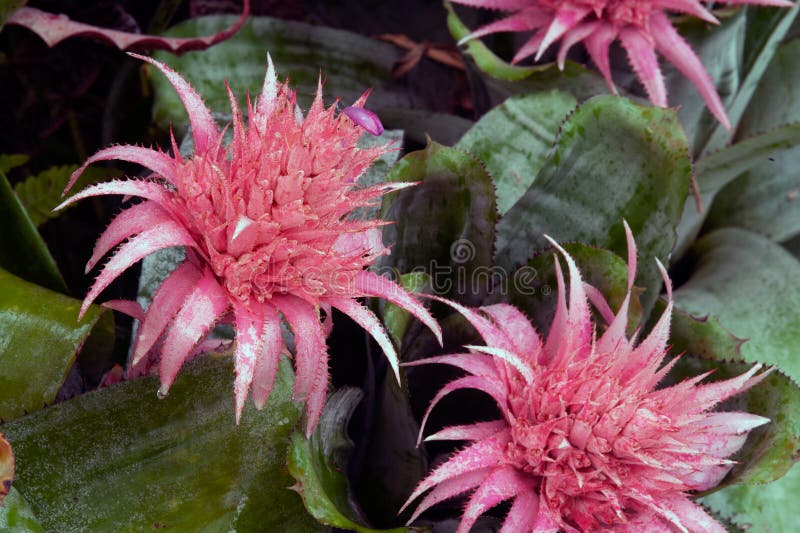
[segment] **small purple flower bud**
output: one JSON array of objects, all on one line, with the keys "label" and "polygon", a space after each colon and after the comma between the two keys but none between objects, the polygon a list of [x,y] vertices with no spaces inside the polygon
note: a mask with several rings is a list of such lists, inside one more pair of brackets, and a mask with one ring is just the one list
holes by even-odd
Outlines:
[{"label": "small purple flower bud", "polygon": [[360,126],[369,133],[376,136],[380,136],[383,132],[384,128],[376,114],[371,111],[361,107],[348,106],[342,112],[355,123]]}]

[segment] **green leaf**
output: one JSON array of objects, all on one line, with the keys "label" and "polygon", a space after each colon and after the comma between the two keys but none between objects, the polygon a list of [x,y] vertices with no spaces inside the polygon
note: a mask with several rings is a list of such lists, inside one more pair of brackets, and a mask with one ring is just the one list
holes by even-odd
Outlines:
[{"label": "green leaf", "polygon": [[764,532],[788,532],[797,530],[797,519],[795,511],[797,504],[797,496],[800,492],[800,468],[795,467],[784,477],[774,482],[764,485],[739,485],[731,486],[703,498],[699,502],[745,531]]},{"label": "green leaf", "polygon": [[347,478],[344,473],[353,445],[347,434],[347,425],[361,398],[360,390],[351,388],[337,391],[329,397],[315,433],[308,439],[300,432],[295,432],[292,436],[288,459],[289,470],[298,483],[296,490],[301,494],[306,508],[319,522],[331,526],[361,533],[372,533],[383,531],[394,533],[405,533],[407,529],[376,530],[365,525],[366,520],[351,499]]},{"label": "green leaf", "polygon": [[754,233],[739,229],[728,228],[713,232],[699,240],[691,251],[694,262],[694,270],[689,280],[676,291],[675,298],[677,307],[696,317],[713,316],[737,337],[749,339],[740,352],[746,362],[763,362],[777,365],[794,380],[800,379],[800,337],[797,333],[800,329],[800,263],[782,247]]},{"label": "green leaf", "polygon": [[25,209],[14,193],[4,173],[0,172],[0,225],[3,229],[3,237],[0,243],[0,268],[4,269],[27,280],[60,292],[67,293],[67,288],[54,260]]},{"label": "green leaf", "polygon": [[[746,11],[748,24],[744,48],[740,83],[735,94],[727,103],[726,107],[729,118],[735,129],[751,102],[755,92],[782,41],[791,28],[800,10],[800,4],[789,8],[772,8],[749,6]],[[725,129],[721,124],[717,124],[703,148],[706,153],[719,149],[728,144],[732,137],[732,133]]]},{"label": "green leaf", "polygon": [[44,533],[45,530],[35,516],[30,507],[21,494],[13,486],[8,494],[0,506],[0,531],[18,533]]},{"label": "green leaf", "polygon": [[[696,238],[707,219],[711,228],[733,225],[758,231],[779,241],[796,232],[798,223],[792,203],[796,184],[791,171],[800,151],[796,147],[800,141],[800,123],[782,126],[739,142],[704,157],[697,161],[695,168],[703,209],[698,212],[693,196],[687,200],[678,233],[675,256],[680,258]],[[719,197],[721,188],[725,192]]]},{"label": "green leaf", "polygon": [[564,92],[552,91],[512,97],[486,114],[465,135],[455,147],[471,153],[483,161],[493,179],[497,193],[498,209],[501,215],[507,212],[531,185],[545,162],[547,156],[554,143],[561,124],[577,104],[575,98]]},{"label": "green leaf", "polygon": [[146,377],[80,396],[1,427],[14,447],[19,471],[15,485],[24,495],[47,531],[141,531],[165,527],[178,531],[320,531],[320,527],[304,511],[299,496],[286,489],[291,483],[284,461],[290,435],[300,416],[301,408],[290,401],[292,374],[288,361],[282,361],[279,376],[266,408],[260,412],[251,407],[245,409],[240,426],[235,424],[232,388],[233,374],[230,357],[205,356],[186,365],[165,399],[157,399],[158,378]]},{"label": "green leaf", "polygon": [[[800,40],[796,39],[785,43],[780,46],[761,80],[743,117],[737,137],[741,138],[769,131],[775,128],[800,121],[800,97],[797,92],[800,84],[800,74],[797,70],[800,59]],[[774,104],[780,101],[780,105]]]},{"label": "green leaf", "polygon": [[14,11],[23,6],[27,3],[27,0],[0,0],[0,29],[2,29],[5,23]]},{"label": "green leaf", "polygon": [[[192,52],[179,56],[161,52],[154,55],[157,59],[168,64],[183,76],[203,97],[213,111],[229,113],[228,98],[223,79],[227,79],[236,95],[243,99],[247,89],[254,96],[260,93],[265,74],[267,51],[272,55],[280,79],[288,77],[297,93],[301,107],[308,107],[315,92],[320,73],[325,81],[325,93],[331,100],[341,96],[344,106],[355,100],[367,89],[374,88],[367,106],[377,111],[383,108],[409,107],[411,103],[408,96],[391,77],[392,66],[401,54],[394,46],[353,33],[298,22],[262,17],[251,17],[235,36],[203,52]],[[186,123],[187,116],[174,90],[164,76],[154,73],[151,78],[155,92],[154,119],[163,126],[174,124],[177,128]],[[165,35],[173,37],[189,37],[213,34],[230,26],[236,17],[228,16],[211,16],[188,20],[170,29]]]},{"label": "green leaf", "polygon": [[0,172],[7,173],[11,170],[25,164],[29,161],[30,157],[25,154],[0,154]]},{"label": "green leaf", "polygon": [[113,348],[113,314],[98,306],[91,306],[82,320],[78,322],[79,301],[28,282],[0,269],[0,341],[0,420],[9,420],[40,409],[53,402],[75,360],[77,352],[81,350],[81,359],[103,359]]},{"label": "green leaf", "polygon": [[[792,467],[800,450],[800,388],[787,376],[774,370],[766,379],[753,388],[726,401],[722,410],[754,413],[770,419],[770,423],[751,432],[745,445],[733,458],[737,464],[720,486],[725,486],[734,483],[760,484],[772,481],[784,475]],[[679,310],[673,313],[670,340],[671,350],[674,355],[684,354],[669,376],[692,377],[713,370],[713,380],[728,379],[746,372],[753,364],[741,362],[741,347],[745,341],[736,337],[727,330],[713,317],[697,319]],[[659,313],[666,307],[661,299],[658,306]]]},{"label": "green leaf", "polygon": [[[510,280],[508,300],[527,314],[538,331],[547,333],[554,317],[558,293],[554,261],[554,256],[558,258],[564,269],[564,258],[552,248],[539,254],[533,258],[524,266],[515,271]],[[627,263],[621,258],[612,252],[579,243],[566,243],[562,246],[574,259],[581,273],[584,282],[598,289],[605,297],[612,310],[619,310],[627,293]],[[640,323],[642,316],[640,303],[634,292],[629,310],[629,328],[631,333]],[[599,324],[603,322],[599,314],[596,318]]]},{"label": "green leaf", "polygon": [[[709,229],[731,226],[746,228],[778,241],[787,240],[800,232],[800,211],[797,200],[800,196],[800,184],[797,178],[797,169],[800,162],[800,114],[791,105],[800,89],[800,41],[793,41],[781,46],[760,84],[753,99],[741,131],[741,137],[760,132],[768,132],[735,144],[723,152],[730,152],[740,145],[752,144],[754,140],[769,138],[777,141],[763,149],[743,165],[733,177],[741,175],[719,192],[708,216]],[[779,107],[773,102],[782,102]]]},{"label": "green leaf", "polygon": [[[386,302],[384,303],[382,315],[382,319],[387,331],[398,348],[398,352],[402,353],[405,337],[408,332],[413,321],[413,315],[405,309],[399,306]],[[400,275],[398,283],[408,291],[414,293],[423,293],[430,285],[430,280],[429,275],[423,272],[414,272]]]},{"label": "green leaf", "polygon": [[708,215],[705,228],[708,231],[720,228],[735,226],[756,232],[774,241],[785,241],[800,233],[800,181],[796,170],[800,167],[800,147],[781,153],[777,153],[752,168],[719,192]]},{"label": "green leaf", "polygon": [[769,157],[775,157],[777,153],[800,144],[800,122],[771,129],[765,133],[748,138],[702,158],[696,164],[695,170],[700,191],[706,193],[718,191],[737,177],[747,171],[759,165],[771,173],[775,173],[777,165]]},{"label": "green leaf", "polygon": [[[27,211],[34,225],[39,226],[49,220],[57,217],[68,209],[72,208],[74,204],[56,212],[52,210],[63,201],[62,193],[68,182],[73,171],[77,169],[78,165],[63,165],[51,167],[16,184],[14,190],[20,201]],[[78,192],[87,185],[122,175],[121,171],[117,169],[88,167],[83,173],[71,190]]]},{"label": "green leaf", "polygon": [[397,163],[387,177],[387,182],[419,182],[416,186],[384,197],[381,219],[397,221],[384,228],[384,242],[394,243],[391,255],[384,258],[380,269],[394,269],[397,273],[427,272],[430,276],[433,291],[437,294],[457,298],[468,303],[478,302],[486,294],[488,277],[479,274],[491,265],[495,222],[497,217],[494,191],[491,179],[479,161],[461,150],[447,147],[432,142],[424,149],[407,155]]},{"label": "green leaf", "polygon": [[530,189],[505,215],[498,225],[497,264],[508,270],[525,263],[538,251],[548,246],[543,234],[547,234],[561,242],[576,241],[608,249],[620,255],[626,255],[626,242],[622,221],[627,220],[635,235],[640,257],[637,284],[648,289],[642,301],[644,310],[650,309],[658,295],[662,281],[653,257],[666,262],[675,242],[675,231],[687,196],[691,170],[687,141],[673,110],[641,106],[619,97],[599,96],[578,107],[563,125],[554,149]]},{"label": "green leaf", "polygon": [[[492,52],[478,39],[468,41],[464,46],[466,51],[480,69],[494,77],[508,81],[518,81],[526,78],[534,73],[538,67],[524,67],[512,65],[501,59]],[[460,19],[449,2],[445,2],[445,7],[448,12],[447,24],[450,32],[456,41],[460,41],[472,32]]]}]

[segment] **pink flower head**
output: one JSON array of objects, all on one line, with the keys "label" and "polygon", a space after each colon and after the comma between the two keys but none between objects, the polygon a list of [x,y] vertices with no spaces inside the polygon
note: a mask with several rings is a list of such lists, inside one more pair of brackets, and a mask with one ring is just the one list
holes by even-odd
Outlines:
[{"label": "pink flower head", "polygon": [[[436,469],[418,485],[406,505],[430,490],[417,507],[412,520],[435,503],[472,490],[457,532],[467,533],[480,515],[504,500],[513,500],[501,531],[507,533],[558,531],[665,531],[724,532],[724,528],[689,499],[687,492],[715,487],[733,466],[728,457],[741,448],[750,430],[769,421],[763,417],[741,412],[708,412],[721,401],[758,383],[768,372],[755,376],[761,365],[734,379],[699,385],[707,373],[663,389],[655,389],[677,360],[661,365],[666,354],[672,306],[670,282],[663,269],[670,304],[650,334],[638,344],[626,337],[627,314],[636,266],[635,244],[626,224],[629,250],[628,293],[616,316],[597,290],[583,283],[573,259],[553,241],[567,262],[571,280],[567,307],[563,276],[557,259],[558,298],[556,313],[547,339],[541,339],[524,315],[511,305],[499,304],[472,310],[450,303],[469,320],[486,342],[486,346],[467,346],[469,353],[438,356],[411,364],[442,363],[462,368],[468,374],[448,384],[437,394],[423,420],[443,397],[458,389],[476,389],[491,395],[503,416],[498,420],[445,428],[426,440],[464,440],[472,442]],[[609,324],[598,339],[586,295]]]},{"label": "pink flower head", "polygon": [[[471,39],[499,32],[534,31],[531,37],[512,59],[515,63],[535,54],[536,61],[555,41],[562,40],[558,56],[559,67],[563,68],[568,51],[577,43],[583,41],[590,56],[603,75],[611,91],[616,93],[611,75],[609,52],[611,43],[618,39],[626,51],[632,66],[654,105],[667,107],[667,92],[656,54],[656,50],[669,61],[695,85],[711,111],[726,128],[731,128],[723,105],[711,79],[697,55],[673,27],[666,12],[673,11],[697,17],[712,23],[719,23],[699,0],[451,0],[456,3],[483,8],[510,11],[511,15],[478,29],[464,40]],[[794,2],[783,0],[723,0],[719,3],[764,5],[790,7]]]},{"label": "pink flower head", "polygon": [[[137,146],[114,146],[99,151],[74,173],[68,189],[90,163],[114,158],[140,164],[153,171],[152,179],[115,181],[91,186],[64,202],[62,206],[92,196],[118,193],[145,199],[120,213],[98,240],[86,271],[116,247],[83,302],[81,314],[118,275],[142,258],[166,247],[185,246],[186,260],[164,280],[146,314],[132,302],[114,302],[110,306],[142,318],[131,366],[139,365],[161,340],[159,367],[162,394],[166,393],[181,367],[216,322],[230,320],[236,328],[235,367],[236,417],[240,416],[251,385],[256,405],[262,407],[271,391],[284,343],[281,335],[280,314],[294,332],[296,376],[294,398],[308,401],[308,432],[315,427],[325,399],[328,378],[326,336],[319,310],[330,316],[331,308],[337,308],[374,335],[397,374],[399,358],[377,317],[355,299],[366,296],[381,297],[410,311],[440,336],[439,327],[427,310],[394,282],[364,269],[387,251],[381,240],[381,220],[351,220],[347,215],[356,208],[373,204],[378,197],[410,184],[383,184],[357,188],[357,180],[387,147],[357,148],[363,127],[323,103],[321,82],[314,101],[305,118],[295,103],[295,93],[285,84],[279,84],[270,59],[261,95],[253,107],[248,99],[248,119],[244,121],[235,97],[228,88],[232,113],[232,139],[227,148],[207,106],[186,81],[165,65],[147,57],[135,56],[157,67],[174,86],[188,112],[194,140],[195,155],[182,158],[173,140],[173,155]],[[363,108],[366,92],[353,106]]]}]

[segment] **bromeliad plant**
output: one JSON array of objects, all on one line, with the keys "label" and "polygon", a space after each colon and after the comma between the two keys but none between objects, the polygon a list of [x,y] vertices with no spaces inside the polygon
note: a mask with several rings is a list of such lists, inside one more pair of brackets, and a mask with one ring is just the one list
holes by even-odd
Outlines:
[{"label": "bromeliad plant", "polygon": [[238,422],[252,383],[256,406],[262,408],[275,381],[281,352],[286,350],[280,327],[280,313],[285,317],[295,335],[297,376],[293,396],[309,404],[307,432],[312,433],[324,405],[328,384],[328,360],[322,310],[330,321],[332,307],[343,312],[375,336],[399,377],[397,354],[377,317],[355,298],[376,295],[409,310],[440,336],[438,325],[425,308],[395,283],[364,269],[387,251],[380,236],[381,220],[348,220],[351,211],[369,205],[378,197],[409,184],[380,184],[356,189],[359,176],[387,149],[382,147],[359,149],[356,144],[364,129],[379,134],[382,128],[373,114],[363,109],[368,93],[342,114],[323,104],[321,80],[312,106],[304,118],[288,85],[279,83],[270,58],[262,92],[254,106],[247,102],[248,118],[245,124],[235,96],[228,89],[232,114],[233,137],[229,147],[200,96],[176,73],[162,63],[143,56],[133,56],[155,65],[173,84],[190,116],[195,153],[184,159],[173,138],[173,155],[137,146],[116,146],[100,150],[72,175],[67,191],[90,163],[120,158],[152,169],[154,179],[115,181],[92,186],[66,200],[59,208],[88,197],[110,194],[128,195],[146,199],[119,214],[98,241],[86,269],[90,271],[105,254],[124,242],[104,267],[81,306],[81,316],[106,287],[126,269],[152,252],[181,245],[187,249],[187,259],[163,282],[146,313],[134,302],[114,302],[109,305],[142,320],[131,365],[154,364],[147,354],[156,349],[161,384],[160,395],[166,395],[181,366],[215,323],[231,311],[236,331],[235,368],[236,417]]},{"label": "bromeliad plant", "polygon": [[[457,532],[468,533],[481,515],[507,499],[513,502],[504,520],[501,532],[548,531],[725,531],[724,527],[690,499],[690,492],[712,490],[728,473],[735,462],[728,459],[743,446],[749,431],[770,421],[746,412],[710,412],[717,404],[761,382],[770,372],[758,373],[761,364],[732,379],[699,385],[710,372],[664,388],[657,388],[680,358],[665,363],[673,304],[671,281],[659,262],[667,292],[668,306],[647,336],[636,342],[626,334],[637,259],[634,239],[626,224],[629,251],[627,293],[615,315],[599,290],[584,283],[574,259],[553,241],[568,265],[570,280],[567,292],[559,261],[556,265],[558,301],[547,338],[540,337],[522,312],[509,304],[498,304],[472,309],[452,304],[482,336],[486,346],[467,346],[470,352],[423,359],[410,365],[437,363],[455,366],[469,373],[443,387],[434,397],[422,422],[422,430],[434,406],[451,393],[463,389],[476,389],[491,396],[500,411],[501,419],[445,428],[425,440],[457,440],[471,443],[434,470],[415,490],[408,503],[430,490],[416,508],[411,521],[436,503],[472,490]],[[608,325],[601,334],[592,318],[589,299]]]},{"label": "bromeliad plant", "polygon": [[[699,0],[451,0],[455,3],[489,9],[511,11],[510,15],[480,28],[463,38],[461,42],[500,32],[530,31],[534,33],[515,54],[512,63],[516,63],[534,55],[537,62],[556,41],[561,41],[558,57],[559,68],[563,69],[568,53],[574,45],[583,42],[593,62],[602,74],[610,90],[616,94],[616,90],[612,77],[609,55],[611,44],[618,40],[626,51],[633,69],[644,86],[651,102],[660,107],[667,107],[667,90],[656,52],[661,54],[695,85],[714,116],[729,130],[731,125],[712,80],[701,61],[673,26],[667,13],[672,12],[691,15],[713,24],[719,23],[712,13]],[[789,7],[794,3],[786,0],[731,0],[723,3]]]},{"label": "bromeliad plant", "polygon": [[[453,44],[463,39],[471,101],[461,71],[429,72],[454,83],[452,103],[444,90],[426,91],[428,58],[410,84],[392,77],[393,67],[407,52],[365,36],[297,22],[252,16],[232,39],[191,55],[138,56],[112,85],[125,105],[109,107],[102,133],[113,132],[130,95],[151,82],[156,141],[171,151],[115,144],[88,158],[77,148],[68,161],[86,161],[75,173],[38,171],[63,161],[0,155],[0,205],[6,238],[0,243],[0,476],[0,528],[61,531],[151,529],[318,532],[332,527],[360,533],[488,530],[510,532],[622,530],[703,531],[794,528],[792,513],[781,507],[800,490],[800,401],[800,253],[797,209],[798,109],[775,106],[800,91],[800,47],[791,37],[799,7],[783,2],[736,2],[712,15],[708,2],[480,2],[453,3],[505,9],[510,17],[472,33],[445,3]],[[100,222],[110,194],[123,195],[123,207],[86,255],[98,274],[82,303],[63,294],[68,289],[35,226],[51,240],[80,234],[87,219]],[[500,28],[534,32],[521,53],[543,57],[560,41],[562,67],[507,65],[476,38]],[[244,17],[193,18],[160,36],[158,42],[192,46],[209,35],[228,35]],[[610,94],[609,52],[618,41],[654,104]],[[90,165],[113,160],[145,169],[137,178],[109,180],[123,172],[107,168],[106,181],[79,192],[47,217],[65,185],[91,182]],[[109,307],[136,317],[130,342],[112,343]],[[581,41],[601,76],[564,58]],[[323,99],[318,73],[326,73],[325,91],[355,104],[342,110]],[[91,302],[136,294],[133,264],[143,259],[137,301],[114,299],[101,307]],[[234,340],[232,350],[204,353],[220,335]],[[292,82],[280,83],[266,54],[268,49]],[[67,277],[71,288],[86,280],[82,265]],[[23,28],[12,28],[8,36],[41,42]],[[476,109],[477,122],[443,111]],[[71,132],[89,128],[79,107]],[[681,72],[658,68],[658,52]],[[190,129],[181,147],[167,131],[173,123],[178,137]],[[82,25],[62,19],[67,36]]]}]

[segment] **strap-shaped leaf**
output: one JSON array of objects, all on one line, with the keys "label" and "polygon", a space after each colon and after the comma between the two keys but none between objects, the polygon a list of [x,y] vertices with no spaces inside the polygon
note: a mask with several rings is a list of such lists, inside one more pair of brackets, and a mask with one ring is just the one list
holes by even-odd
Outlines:
[{"label": "strap-shaped leaf", "polygon": [[206,356],[187,364],[164,400],[157,399],[158,380],[154,377],[137,379],[72,399],[2,426],[2,430],[13,445],[18,467],[16,484],[47,531],[97,531],[150,530],[164,527],[181,531],[321,531],[321,527],[304,511],[300,497],[286,488],[292,484],[284,463],[289,437],[300,417],[300,407],[290,401],[292,378],[290,364],[284,359],[273,391],[264,410],[258,412],[250,405],[243,413],[241,425],[235,425],[232,364],[228,356]]},{"label": "strap-shaped leaf", "polygon": [[485,165],[495,184],[499,214],[505,214],[531,185],[542,167],[554,143],[561,125],[577,103],[574,97],[559,90],[511,97],[487,113],[463,136],[456,146],[478,157]]},{"label": "strap-shaped leaf", "polygon": [[[748,412],[769,418],[771,422],[752,431],[745,445],[733,459],[738,462],[721,486],[733,484],[757,484],[769,482],[781,477],[791,468],[800,449],[800,389],[792,379],[778,370],[769,375],[762,383],[726,402],[724,410]],[[723,380],[742,374],[752,367],[752,363],[743,363],[740,351],[748,342],[734,336],[713,317],[695,318],[680,310],[673,313],[670,341],[672,353],[682,357],[670,375],[673,378],[686,378],[714,370],[710,380]],[[662,311],[665,305],[662,299],[657,307]]]},{"label": "strap-shaped leaf", "polygon": [[381,218],[397,222],[384,228],[384,242],[393,243],[391,255],[384,258],[380,266],[383,270],[394,269],[396,273],[425,272],[429,274],[433,291],[437,294],[473,303],[479,302],[486,295],[488,276],[478,273],[491,267],[495,227],[497,217],[494,188],[490,177],[479,160],[463,151],[432,142],[424,149],[407,155],[396,164],[386,178],[386,182],[419,182],[416,186],[384,196]]},{"label": "strap-shaped leaf", "polygon": [[691,276],[675,293],[676,306],[696,317],[713,316],[737,337],[749,339],[740,352],[744,361],[774,364],[796,381],[800,378],[800,287],[800,262],[780,246],[755,233],[733,228],[726,228],[709,234],[698,241],[690,252],[695,264]]},{"label": "strap-shaped leaf", "polygon": [[0,225],[3,229],[3,236],[0,242],[0,267],[27,280],[66,294],[67,288],[55,262],[27,212],[15,194],[3,172],[0,170]]},{"label": "strap-shaped leaf", "polygon": [[347,425],[362,396],[359,389],[341,389],[329,397],[315,432],[309,440],[299,431],[294,433],[289,451],[288,462],[289,470],[298,482],[296,489],[302,496],[306,508],[317,520],[327,525],[361,533],[406,533],[406,528],[379,530],[368,526],[362,512],[353,502],[345,472],[353,446],[347,434]]},{"label": "strap-shaped leaf", "polygon": [[0,351],[0,420],[10,420],[27,413],[36,411],[53,402],[66,379],[79,351],[81,351],[81,360],[89,364],[93,362],[105,363],[113,348],[114,322],[112,314],[98,306],[91,306],[82,320],[78,321],[78,311],[81,305],[80,301],[25,281],[0,269]]},{"label": "strap-shaped leaf", "polygon": [[666,263],[675,242],[675,232],[688,192],[691,170],[688,143],[673,110],[641,106],[620,97],[598,96],[584,103],[565,121],[553,150],[530,189],[505,215],[498,225],[496,264],[508,270],[521,265],[540,250],[549,247],[544,238],[545,233],[560,242],[576,241],[608,249],[624,257],[627,250],[622,220],[627,220],[635,236],[641,259],[637,284],[648,289],[642,300],[645,311],[655,302],[662,283],[654,257]]}]

